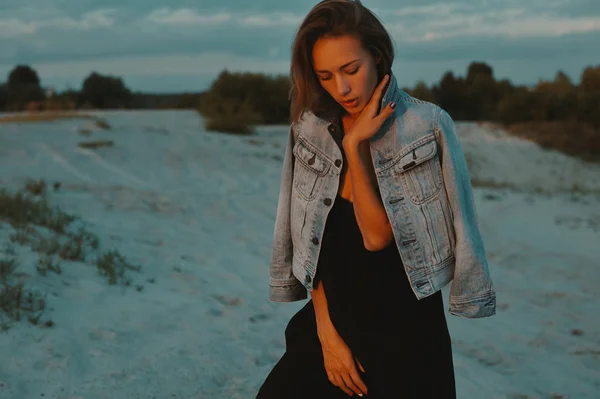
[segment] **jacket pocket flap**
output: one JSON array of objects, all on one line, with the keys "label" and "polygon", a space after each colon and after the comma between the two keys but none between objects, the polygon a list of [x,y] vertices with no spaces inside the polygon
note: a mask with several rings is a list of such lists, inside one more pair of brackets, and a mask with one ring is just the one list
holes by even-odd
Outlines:
[{"label": "jacket pocket flap", "polygon": [[298,140],[294,149],[294,156],[307,167],[319,175],[323,175],[327,172],[329,165],[327,161],[319,154],[314,150],[309,147],[301,140]]},{"label": "jacket pocket flap", "polygon": [[398,158],[395,163],[400,173],[407,171],[420,164],[434,157],[437,153],[437,144],[434,137],[432,139],[424,143],[420,142],[415,145],[410,145]]}]

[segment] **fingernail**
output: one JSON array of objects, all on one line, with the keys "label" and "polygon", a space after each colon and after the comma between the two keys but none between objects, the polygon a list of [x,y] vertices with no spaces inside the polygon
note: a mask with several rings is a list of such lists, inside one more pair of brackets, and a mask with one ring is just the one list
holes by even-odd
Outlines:
[{"label": "fingernail", "polygon": [[396,102],[392,102],[390,106],[392,109],[395,109],[396,105]]}]

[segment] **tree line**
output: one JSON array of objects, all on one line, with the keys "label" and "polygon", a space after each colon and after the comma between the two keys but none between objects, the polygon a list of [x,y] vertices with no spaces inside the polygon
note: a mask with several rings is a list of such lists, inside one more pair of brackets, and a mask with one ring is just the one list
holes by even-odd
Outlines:
[{"label": "tree line", "polygon": [[[63,109],[83,109],[184,108],[197,109],[206,121],[207,125],[215,130],[235,130],[246,131],[252,126],[258,124],[285,124],[289,122],[289,94],[291,83],[288,75],[270,75],[259,73],[233,73],[225,70],[220,73],[208,90],[202,93],[162,94],[133,93],[125,84],[121,78],[93,72],[83,80],[81,90],[69,90],[59,93],[50,92],[42,88],[37,72],[28,65],[18,65],[10,72],[6,83],[0,85],[0,110],[9,111]],[[472,62],[468,67],[464,78],[447,71],[438,82],[429,87],[422,82],[404,90],[417,98],[435,103],[448,111],[455,120],[474,121],[493,121],[509,124],[524,122],[551,122],[556,121],[586,123],[596,128],[600,128],[600,65],[587,67],[583,71],[578,84],[574,84],[563,71],[558,71],[554,79],[549,81],[539,81],[535,86],[515,85],[506,79],[496,80],[491,66],[482,62]]]},{"label": "tree line", "polygon": [[103,75],[97,72],[92,72],[83,80],[80,90],[71,89],[60,92],[56,92],[49,88],[43,88],[37,71],[28,65],[18,65],[11,70],[5,83],[0,83],[0,111],[7,111],[11,112],[26,111],[68,110],[81,109],[137,109],[152,108],[156,109],[165,108],[196,108],[203,93],[152,94],[132,92],[125,84],[122,78],[109,75]]},{"label": "tree line", "polygon": [[413,96],[436,103],[449,112],[456,120],[477,121],[494,121],[510,124],[525,122],[582,122],[587,123],[600,128],[600,65],[594,67],[590,66],[584,69],[581,75],[579,84],[574,84],[564,72],[558,71],[552,81],[540,81],[533,87],[514,85],[507,79],[497,81],[494,77],[492,67],[485,63],[473,62],[468,66],[466,77],[457,77],[451,72],[446,72],[438,83],[429,88],[423,83],[417,84],[414,89],[408,90]]},{"label": "tree line", "polygon": [[[496,80],[491,66],[482,62],[473,62],[468,67],[465,77],[456,76],[451,72],[446,72],[439,82],[429,87],[423,82],[419,82],[412,88],[402,88],[408,93],[419,99],[437,104],[446,110],[455,120],[466,121],[492,121],[510,124],[525,122],[536,122],[571,121],[590,124],[596,128],[600,127],[600,66],[584,68],[579,84],[574,84],[565,73],[559,71],[553,81],[539,81],[534,87],[514,85],[508,80]],[[243,125],[243,120],[250,124],[288,123],[290,102],[288,96],[291,83],[287,76],[270,77],[262,74],[242,73],[231,73],[224,70],[211,85],[199,107],[200,112],[217,126],[217,120],[231,120],[232,115],[236,116],[238,124]]]}]

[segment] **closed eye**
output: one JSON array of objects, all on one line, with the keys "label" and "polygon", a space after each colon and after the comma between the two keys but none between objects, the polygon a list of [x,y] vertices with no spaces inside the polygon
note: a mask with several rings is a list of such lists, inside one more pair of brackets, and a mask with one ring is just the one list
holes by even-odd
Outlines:
[{"label": "closed eye", "polygon": [[[349,75],[353,75],[356,74],[359,70],[360,68],[358,67],[353,70],[345,72]],[[323,81],[327,81],[331,79],[330,77],[320,77],[322,76],[318,77]]]}]

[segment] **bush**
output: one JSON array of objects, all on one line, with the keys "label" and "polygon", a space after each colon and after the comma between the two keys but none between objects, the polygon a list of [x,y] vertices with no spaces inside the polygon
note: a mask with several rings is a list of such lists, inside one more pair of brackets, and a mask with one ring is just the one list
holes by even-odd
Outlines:
[{"label": "bush", "polygon": [[255,124],[276,124],[289,123],[289,107],[288,94],[291,87],[290,80],[285,76],[271,77],[263,74],[247,73],[230,73],[224,70],[213,83],[210,89],[203,95],[199,105],[198,110],[205,120],[207,129],[212,130],[236,133],[249,133]]},{"label": "bush", "polygon": [[252,133],[254,125],[262,121],[261,117],[252,108],[247,102],[242,102],[234,100],[228,100],[219,98],[212,102],[210,115],[205,116],[205,129],[211,131],[216,131],[243,134],[247,134]]}]

